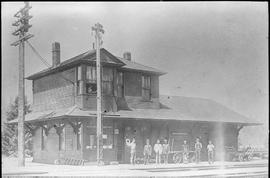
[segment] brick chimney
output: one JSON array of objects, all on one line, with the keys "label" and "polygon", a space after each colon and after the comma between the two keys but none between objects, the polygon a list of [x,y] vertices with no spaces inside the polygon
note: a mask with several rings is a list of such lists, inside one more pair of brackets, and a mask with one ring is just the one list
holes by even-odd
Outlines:
[{"label": "brick chimney", "polygon": [[130,52],[126,52],[123,54],[123,58],[127,60],[131,61],[131,53]]},{"label": "brick chimney", "polygon": [[52,67],[55,67],[60,64],[60,43],[58,42],[54,42],[52,45]]}]

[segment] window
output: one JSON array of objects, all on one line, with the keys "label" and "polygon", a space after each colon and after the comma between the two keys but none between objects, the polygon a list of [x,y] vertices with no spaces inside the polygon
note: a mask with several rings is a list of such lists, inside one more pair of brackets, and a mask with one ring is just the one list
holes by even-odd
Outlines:
[{"label": "window", "polygon": [[91,94],[96,94],[97,92],[97,85],[94,83],[86,83],[86,93]]},{"label": "window", "polygon": [[[97,92],[97,74],[96,67],[94,66],[87,66],[86,69],[86,83],[85,85],[86,89],[86,93],[89,94],[96,94]],[[110,68],[103,68],[102,73],[102,89],[103,94],[108,95],[112,95],[113,91],[113,70]]]},{"label": "window", "polygon": [[82,72],[81,68],[83,67],[79,66],[78,65],[77,72],[77,79],[78,81],[81,80]]},{"label": "window", "polygon": [[81,94],[80,87],[80,82],[82,79],[82,67],[80,66],[77,67],[77,71],[76,78],[77,78],[76,83],[76,89],[77,95]]},{"label": "window", "polygon": [[116,79],[117,81],[117,96],[119,97],[123,97],[124,95],[124,87],[123,82],[124,84],[123,79],[123,72],[118,72],[117,75]]},{"label": "window", "polygon": [[92,149],[96,148],[96,135],[90,135],[90,143],[89,148]]},{"label": "window", "polygon": [[103,70],[103,74],[102,78],[103,84],[102,89],[103,87],[103,94],[108,95],[112,95],[113,87],[113,70],[110,68],[104,68]]},{"label": "window", "polygon": [[[113,149],[114,141],[114,139],[113,126],[103,126],[103,133],[102,137],[103,143],[103,148],[106,149]],[[91,134],[90,132],[89,139],[89,147],[87,146],[88,149],[96,149],[97,147],[97,140],[96,135],[93,131]]]},{"label": "window", "polygon": [[72,150],[73,150],[74,146],[73,142],[74,134],[73,128],[72,126],[68,124],[68,125],[65,126],[65,150],[69,151]]},{"label": "window", "polygon": [[64,127],[59,136],[59,150],[65,150],[65,129]]},{"label": "window", "polygon": [[96,67],[94,66],[87,66],[86,73],[86,80],[87,80],[93,83],[96,83]]},{"label": "window", "polygon": [[81,139],[82,126],[80,126],[80,128],[78,130],[77,135],[76,133],[77,139],[77,150],[80,150],[81,149],[81,145],[82,139],[81,141],[82,137]]},{"label": "window", "polygon": [[150,76],[147,76],[143,75],[142,78],[142,95],[143,99],[148,100],[152,99],[151,98],[151,89]]},{"label": "window", "polygon": [[41,149],[44,150],[45,148],[45,142],[47,137],[45,131],[44,127],[43,129],[42,127],[41,134]]},{"label": "window", "polygon": [[113,147],[113,127],[111,126],[104,126],[103,129],[103,148],[106,149],[112,149]]},{"label": "window", "polygon": [[80,81],[77,81],[76,84],[76,90],[78,96],[80,93]]},{"label": "window", "polygon": [[96,77],[96,67],[92,66],[87,66],[86,69],[86,93],[89,94],[96,94],[97,90]]}]

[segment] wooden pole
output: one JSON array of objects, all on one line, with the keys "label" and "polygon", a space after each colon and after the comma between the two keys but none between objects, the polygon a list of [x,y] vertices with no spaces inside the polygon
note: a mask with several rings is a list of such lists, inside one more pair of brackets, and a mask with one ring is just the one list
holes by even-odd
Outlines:
[{"label": "wooden pole", "polygon": [[25,92],[24,71],[24,65],[25,49],[24,42],[30,38],[34,36],[30,34],[26,34],[31,26],[30,24],[29,26],[29,19],[33,18],[30,16],[28,11],[32,8],[29,6],[29,2],[25,2],[25,7],[21,9],[14,15],[17,19],[18,18],[16,22],[11,25],[18,27],[12,34],[15,36],[19,36],[19,40],[10,45],[15,46],[19,45],[19,66],[18,71],[19,69],[18,94],[18,164],[21,168],[25,166],[25,149],[24,145],[25,141],[24,134],[24,130],[25,108]]},{"label": "wooden pole", "polygon": [[[25,110],[24,106],[25,100],[24,92],[25,94],[24,87],[24,41],[22,40],[19,45],[19,77],[18,96],[18,154],[19,166],[25,166],[24,143],[25,142],[24,135],[24,128]],[[25,33],[21,33],[20,37],[23,37]]]},{"label": "wooden pole", "polygon": [[97,80],[97,129],[96,127],[97,135],[97,163],[98,165],[102,165],[103,161],[103,140],[102,135],[103,131],[102,126],[102,73],[101,75],[102,68],[100,58],[100,47],[101,37],[101,33],[104,33],[103,29],[101,24],[97,23],[93,28],[92,26],[92,30],[95,31],[95,35],[96,51],[96,62]]}]

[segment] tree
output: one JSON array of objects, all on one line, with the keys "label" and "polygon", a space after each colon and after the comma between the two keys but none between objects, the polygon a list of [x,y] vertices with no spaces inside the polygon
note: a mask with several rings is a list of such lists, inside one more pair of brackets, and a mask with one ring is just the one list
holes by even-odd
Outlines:
[{"label": "tree", "polygon": [[[9,121],[16,119],[18,116],[18,97],[16,97],[14,103],[11,103],[7,112],[6,111],[7,119],[5,124],[4,122],[3,130],[1,131],[2,141],[2,154],[6,155],[7,156],[17,156],[18,147],[18,143],[17,139],[18,135],[17,130],[17,124],[8,124],[8,120]],[[29,130],[25,129],[25,144],[26,156],[30,156],[32,153],[32,134]],[[28,104],[27,99],[25,96],[25,105],[24,103],[25,110],[25,114],[29,113],[31,112],[30,108],[30,104]]]}]

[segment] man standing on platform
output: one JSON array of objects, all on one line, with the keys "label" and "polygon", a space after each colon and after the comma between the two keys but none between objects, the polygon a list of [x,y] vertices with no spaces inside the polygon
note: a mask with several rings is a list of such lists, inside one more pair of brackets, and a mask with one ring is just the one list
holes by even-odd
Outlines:
[{"label": "man standing on platform", "polygon": [[152,150],[152,145],[151,147],[150,142],[148,138],[146,141],[146,145],[144,147],[144,153],[143,151],[144,157],[144,164],[148,164],[149,162],[149,160],[151,156]]},{"label": "man standing on platform", "polygon": [[183,163],[186,163],[184,164],[188,163],[189,148],[189,145],[188,145],[186,140],[184,140],[183,149]]},{"label": "man standing on platform", "polygon": [[195,155],[196,163],[199,163],[200,161],[200,155],[202,147],[202,145],[199,140],[199,138],[196,139],[195,148]]},{"label": "man standing on platform", "polygon": [[170,149],[167,139],[165,139],[164,142],[165,143],[161,146],[163,147],[162,151],[163,159],[165,164],[168,164],[168,158],[170,150]]},{"label": "man standing on platform", "polygon": [[214,160],[214,146],[211,141],[210,139],[208,146],[207,144],[208,156],[208,163],[210,164],[214,162],[213,158]]},{"label": "man standing on platform", "polygon": [[158,139],[156,144],[154,146],[154,150],[156,154],[156,164],[160,164],[160,162],[162,151],[162,145],[160,144],[160,140]]},{"label": "man standing on platform", "polygon": [[131,148],[130,155],[130,164],[134,164],[133,165],[135,164],[136,156],[136,142],[134,137],[131,143],[130,142],[126,142],[127,146],[129,146]]}]

